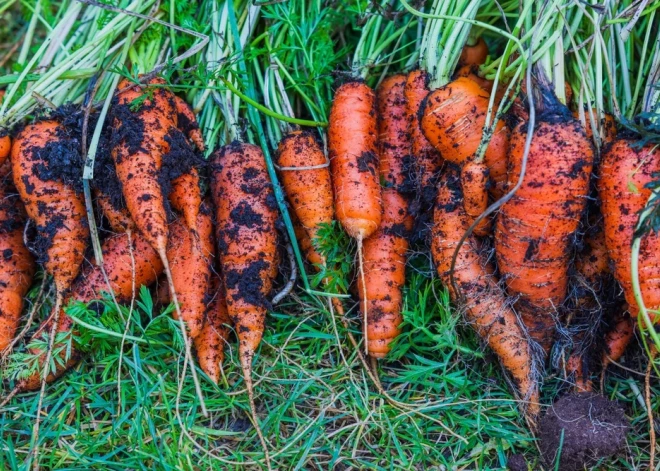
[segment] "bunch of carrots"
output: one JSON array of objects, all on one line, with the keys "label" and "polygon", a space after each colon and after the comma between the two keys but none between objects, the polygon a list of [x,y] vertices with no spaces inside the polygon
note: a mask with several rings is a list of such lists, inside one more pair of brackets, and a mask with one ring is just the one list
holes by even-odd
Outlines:
[{"label": "bunch of carrots", "polygon": [[[365,353],[373,359],[385,359],[401,331],[406,270],[416,219],[430,221],[431,229],[420,250],[429,250],[438,274],[456,304],[511,377],[531,421],[539,414],[540,373],[559,337],[558,326],[591,310],[602,309],[601,297],[620,284],[626,301],[614,296],[607,302],[608,318],[600,332],[601,345],[590,349],[583,335],[576,335],[563,367],[579,390],[592,390],[591,375],[621,357],[634,332],[633,321],[641,298],[644,312],[660,307],[660,266],[657,234],[640,232],[639,217],[651,195],[653,178],[660,170],[660,149],[652,143],[636,147],[636,134],[617,136],[613,118],[606,115],[597,135],[571,100],[571,85],[551,81],[540,68],[518,87],[495,83],[479,74],[490,53],[483,38],[465,43],[448,80],[435,81],[424,67],[384,78],[374,90],[363,80],[351,76],[336,88],[327,130],[327,154],[314,132],[294,127],[279,142],[276,161],[298,240],[309,262],[322,273],[330,262],[319,246],[320,233],[336,220],[356,244],[356,284]],[[107,292],[117,303],[131,300],[141,286],[158,285],[162,302],[172,303],[185,343],[187,361],[195,350],[199,366],[217,384],[232,326],[239,341],[239,357],[256,423],[251,377],[254,357],[262,339],[280,264],[277,202],[261,147],[237,140],[212,152],[208,162],[200,156],[206,146],[192,109],[159,78],[143,78],[143,82],[120,81],[102,136],[92,186],[95,209],[106,226],[99,259],[92,258],[89,215],[78,170],[84,163],[85,136],[80,133],[78,119],[98,119],[80,109],[42,115],[12,135],[0,133],[0,351],[5,355],[20,341],[20,319],[38,264],[53,281],[57,296],[52,312],[31,335],[47,342],[27,345],[40,364],[36,372],[18,377],[13,393],[42,389],[77,364],[82,355],[74,340],[73,349],[57,348],[77,327],[65,310],[72,301],[93,302]],[[343,319],[345,293],[332,293],[331,305]],[[631,247],[637,250],[638,277],[631,267]]]}]

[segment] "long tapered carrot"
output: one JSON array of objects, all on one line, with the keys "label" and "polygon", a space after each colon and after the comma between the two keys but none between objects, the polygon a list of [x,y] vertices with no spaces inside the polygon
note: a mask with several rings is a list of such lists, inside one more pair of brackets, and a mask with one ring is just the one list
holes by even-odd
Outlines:
[{"label": "long tapered carrot", "polygon": [[[516,306],[530,334],[547,352],[553,343],[556,316],[567,294],[571,238],[577,229],[586,204],[594,155],[582,127],[559,102],[549,97],[549,105],[539,114],[527,160],[527,167],[522,186],[502,208],[496,224],[495,245],[498,265],[510,295],[516,297]],[[526,134],[533,131],[522,121],[513,131],[509,156],[510,169],[509,182],[512,187],[519,177],[523,160]]]},{"label": "long tapered carrot", "polygon": [[53,173],[51,157],[56,153],[66,153],[72,150],[60,136],[63,131],[57,121],[45,120],[27,126],[17,137],[12,148],[12,163],[14,184],[19,193],[30,218],[35,222],[39,238],[38,242],[39,258],[48,273],[52,274],[59,293],[63,293],[79,273],[88,242],[89,232],[82,193]]},{"label": "long tapered carrot", "polygon": [[528,340],[504,293],[493,274],[493,267],[479,254],[477,240],[472,236],[462,245],[458,253],[455,265],[452,272],[452,258],[457,247],[469,225],[469,221],[463,209],[459,169],[449,166],[441,179],[434,215],[432,254],[439,275],[444,284],[448,287],[453,300],[463,306],[466,319],[496,354],[504,367],[511,375],[515,381],[521,397],[529,403],[527,412],[532,418],[538,414],[538,385],[534,367],[535,363]]},{"label": "long tapered carrot", "polygon": [[379,226],[382,213],[381,188],[378,176],[378,160],[376,142],[377,137],[376,96],[372,89],[362,82],[353,81],[343,84],[335,93],[328,126],[328,142],[337,219],[351,237],[362,240],[374,233]]},{"label": "long tapered carrot", "polygon": [[435,201],[438,173],[443,160],[440,154],[424,135],[420,127],[419,114],[420,107],[429,92],[428,87],[428,76],[423,70],[417,70],[410,73],[407,78],[404,92],[406,103],[406,112],[409,122],[408,130],[411,142],[411,155],[414,160],[416,168],[417,191],[421,200],[422,210],[432,207]]},{"label": "long tapered carrot", "polygon": [[399,326],[402,321],[402,289],[405,283],[405,271],[408,231],[412,230],[412,219],[409,214],[408,201],[410,175],[408,162],[411,146],[404,91],[407,77],[403,75],[394,75],[384,80],[377,90],[378,104],[378,149],[380,178],[383,184],[382,201],[384,212],[378,230],[364,241],[364,277],[358,278],[360,304],[364,321],[365,340],[368,354],[374,358],[384,358],[390,349],[390,344],[399,334]]},{"label": "long tapered carrot", "polygon": [[[215,258],[215,252],[213,235],[212,210],[209,204],[204,204],[200,210],[195,225],[197,234],[185,224],[175,224],[170,229],[170,235],[167,248],[167,254],[175,290],[179,301],[181,314],[192,339],[196,338],[202,330],[206,308],[205,297],[210,290],[213,263]],[[179,315],[174,312],[175,318]]]},{"label": "long tapered carrot", "polygon": [[12,190],[7,183],[0,176],[0,352],[4,351],[12,342],[17,330],[24,304],[24,298],[31,285],[35,269],[35,265],[32,255],[25,246],[23,240],[23,226],[25,218],[16,195],[11,195]]},{"label": "long tapered carrot", "polygon": [[[162,188],[159,180],[163,155],[170,148],[166,138],[170,129],[176,126],[175,104],[170,92],[160,87],[153,88],[148,96],[140,86],[130,86],[130,82],[123,80],[118,87],[122,92],[117,96],[113,111],[113,143],[112,156],[128,210],[138,229],[159,253],[165,253],[168,234],[167,218]],[[166,83],[161,79],[154,79],[149,83],[158,85]]]},{"label": "long tapered carrot", "polygon": [[212,197],[216,210],[218,253],[227,300],[227,312],[235,326],[239,341],[239,354],[255,426],[261,440],[268,465],[270,461],[266,442],[258,423],[254,398],[252,378],[252,362],[264,332],[266,315],[270,307],[268,297],[272,288],[273,277],[277,274],[277,233],[276,229],[277,207],[272,187],[268,177],[264,156],[259,147],[236,141],[214,153],[212,159],[213,172],[211,178]]},{"label": "long tapered carrot", "polygon": [[224,348],[227,342],[230,332],[229,326],[231,323],[227,310],[224,288],[218,276],[214,275],[214,280],[212,284],[212,291],[210,291],[211,300],[207,307],[204,325],[199,335],[193,340],[200,366],[203,371],[217,384],[219,380],[224,359]]}]

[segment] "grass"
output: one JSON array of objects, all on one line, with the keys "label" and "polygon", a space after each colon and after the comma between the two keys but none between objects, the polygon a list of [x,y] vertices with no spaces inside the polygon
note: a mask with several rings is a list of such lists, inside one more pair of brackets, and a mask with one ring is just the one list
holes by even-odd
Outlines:
[{"label": "grass", "polygon": [[[534,464],[537,459],[534,442],[523,421],[498,366],[448,303],[448,296],[438,281],[413,271],[405,295],[405,328],[393,351],[391,361],[379,365],[379,375],[388,393],[398,401],[415,404],[414,412],[391,406],[372,386],[341,326],[318,300],[298,292],[269,317],[266,335],[255,362],[254,378],[261,424],[267,437],[276,469],[479,469],[504,469],[510,453],[522,453]],[[188,374],[177,400],[180,377],[184,362],[180,335],[170,316],[171,309],[154,307],[148,290],[141,290],[128,334],[143,341],[127,341],[121,365],[119,359],[120,338],[80,328],[81,343],[91,351],[74,371],[48,387],[43,407],[49,412],[42,422],[40,462],[42,469],[244,469],[241,464],[264,458],[249,418],[249,410],[234,340],[229,350],[222,383],[218,388],[205,378],[202,385],[210,417],[202,418],[192,382]],[[607,396],[622,403],[633,423],[626,454],[608,463],[601,469],[639,469],[647,460],[648,424],[640,393],[643,389],[643,376],[614,368],[606,383]],[[5,470],[20,470],[28,453],[38,395],[25,393],[13,399],[0,414],[0,462]],[[77,305],[71,313],[88,323],[121,333],[123,329],[110,301],[101,317]],[[563,383],[554,379],[546,384],[546,400],[550,402]],[[634,353],[627,366],[643,372],[643,363]],[[654,380],[654,409],[658,411],[660,384]],[[121,366],[121,396],[118,392],[117,376]],[[353,321],[354,333],[359,336],[359,325]],[[178,401],[181,419],[175,415]]]},{"label": "grass", "polygon": [[[311,296],[299,288],[269,315],[265,336],[254,363],[255,392],[260,421],[269,444],[274,469],[475,470],[504,469],[512,453],[524,455],[532,469],[539,464],[535,441],[521,417],[518,406],[493,355],[482,346],[449,299],[424,254],[416,254],[408,270],[405,293],[403,333],[396,342],[388,361],[378,363],[378,374],[388,395],[412,408],[396,407],[380,394],[367,375],[341,321],[328,310],[327,299]],[[40,439],[41,469],[94,470],[195,470],[262,469],[263,452],[249,417],[249,405],[237,356],[235,335],[230,339],[221,386],[215,386],[199,371],[209,417],[203,417],[189,372],[183,379],[184,355],[178,326],[170,319],[171,307],[154,306],[149,290],[141,290],[134,312],[122,307],[121,316],[109,301],[100,315],[78,304],[69,312],[92,328],[79,326],[78,339],[88,353],[72,372],[46,388]],[[336,68],[347,68],[352,45],[359,39],[356,16],[362,14],[367,3],[337,2],[337,13],[322,8],[322,2],[310,2],[310,11],[325,11],[324,16],[309,16],[280,2],[263,8],[262,15],[277,41],[252,47],[248,60],[276,57],[292,74],[283,78],[287,90],[302,97],[293,104],[297,115],[325,121]],[[608,470],[643,470],[649,458],[648,422],[643,398],[646,357],[638,346],[627,353],[622,367],[612,366],[606,380],[604,394],[622,404],[632,424],[625,453],[594,468]],[[0,411],[0,471],[26,469],[38,399],[35,393],[18,395]],[[570,386],[559,376],[545,379],[543,403],[550,404]],[[182,7],[175,12],[176,22],[204,32],[209,22]],[[28,21],[13,8],[8,11],[17,20],[0,27],[0,36],[9,38],[25,30]],[[347,302],[349,326],[357,338],[361,337],[360,318],[354,301]],[[328,239],[326,251],[336,250],[333,259],[351,258],[341,237]],[[660,383],[655,376],[652,382],[653,411],[660,414]],[[120,349],[125,317],[129,320],[128,337],[121,355]],[[190,46],[189,38],[176,36],[178,52]],[[331,290],[348,288],[347,280],[340,280]],[[206,81],[205,71],[193,71],[200,74],[195,86]],[[22,366],[30,357],[18,355],[13,358]],[[13,370],[9,362],[2,374],[11,376]],[[208,122],[224,126],[216,114]],[[346,264],[340,270],[345,276],[351,268]],[[185,67],[203,59],[194,56]],[[29,295],[33,301],[38,290],[36,286]],[[179,81],[180,91],[186,92],[186,84]],[[186,77],[177,70],[171,78]],[[332,31],[346,29],[338,38]],[[39,313],[45,318],[49,303]],[[12,386],[5,381],[3,394]]]}]

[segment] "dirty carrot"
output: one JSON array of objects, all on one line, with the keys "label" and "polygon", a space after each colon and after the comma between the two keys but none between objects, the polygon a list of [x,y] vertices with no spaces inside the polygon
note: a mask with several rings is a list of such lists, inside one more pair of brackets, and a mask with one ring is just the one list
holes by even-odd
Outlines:
[{"label": "dirty carrot", "polygon": [[35,270],[35,265],[32,255],[25,246],[23,240],[23,227],[25,219],[17,197],[10,194],[12,190],[9,185],[0,178],[0,352],[4,351],[12,342],[17,330],[24,304],[24,298],[30,288]]},{"label": "dirty carrot", "polygon": [[269,297],[272,287],[273,278],[277,272],[277,206],[272,187],[268,177],[264,156],[259,147],[236,141],[214,153],[212,159],[211,193],[216,210],[217,234],[221,272],[226,293],[228,314],[235,326],[239,341],[239,355],[250,403],[253,420],[263,446],[266,460],[270,467],[270,461],[266,442],[257,420],[252,379],[252,362],[263,335],[266,315],[270,307]]},{"label": "dirty carrot", "polygon": [[[210,290],[212,271],[212,266],[215,256],[211,210],[210,205],[205,203],[200,210],[196,223],[197,231],[197,236],[182,221],[178,221],[170,227],[170,235],[167,247],[167,254],[175,290],[177,294],[182,317],[188,329],[191,338],[194,339],[201,333],[206,309],[205,297]],[[178,320],[178,315],[175,311],[174,315]]]},{"label": "dirty carrot", "polygon": [[[581,216],[585,210],[594,155],[590,144],[580,123],[574,119],[566,107],[558,101],[550,90],[544,89],[544,108],[539,110],[527,162],[527,168],[522,185],[512,198],[504,204],[498,217],[495,234],[495,246],[498,265],[509,294],[517,299],[516,306],[531,336],[548,352],[553,343],[556,317],[567,293],[571,237],[578,228]],[[533,132],[523,120],[513,129],[509,154],[509,185],[514,186],[520,175],[527,132]]]},{"label": "dirty carrot", "polygon": [[469,221],[463,209],[459,170],[454,166],[450,166],[443,177],[439,186],[436,206],[434,212],[434,221],[432,245],[432,255],[440,278],[449,289],[452,299],[463,306],[466,319],[496,354],[504,367],[512,376],[524,401],[528,401],[528,415],[532,418],[538,414],[538,384],[535,374],[535,362],[525,333],[493,274],[493,269],[478,251],[477,240],[471,236],[462,244],[458,253],[455,265],[452,272],[452,258],[459,243],[469,225]]}]

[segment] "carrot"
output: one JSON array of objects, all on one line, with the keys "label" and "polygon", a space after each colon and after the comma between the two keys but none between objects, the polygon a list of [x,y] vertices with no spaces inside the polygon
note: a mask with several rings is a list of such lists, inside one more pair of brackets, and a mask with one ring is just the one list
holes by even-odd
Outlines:
[{"label": "carrot", "polygon": [[[112,156],[128,210],[138,229],[154,248],[161,254],[165,255],[168,233],[167,218],[161,184],[159,180],[163,155],[170,148],[166,138],[170,129],[176,126],[174,101],[167,90],[157,87],[151,90],[150,95],[145,95],[145,91],[138,86],[132,86],[127,80],[123,80],[118,87],[122,91],[116,98],[116,104],[113,110],[113,140]],[[132,102],[143,100],[136,112],[131,110]],[[154,79],[149,83],[158,85],[166,83],[161,79]]]},{"label": "carrot", "polygon": [[[462,165],[474,158],[482,138],[490,95],[475,82],[465,77],[459,77],[450,83],[431,92],[420,109],[420,121],[422,130],[429,141],[441,154],[445,160]],[[493,184],[490,190],[493,197],[498,198],[504,194],[506,185],[509,132],[503,121],[499,119],[484,155],[483,161],[488,167]]]},{"label": "carrot", "polygon": [[[562,305],[567,293],[571,237],[577,229],[586,204],[594,155],[581,125],[573,119],[567,109],[552,96],[547,95],[547,107],[538,113],[538,123],[534,132],[527,160],[527,168],[522,185],[512,198],[503,205],[497,221],[495,236],[496,255],[500,271],[507,284],[509,295],[517,297],[516,307],[531,336],[548,352],[553,342],[557,309]],[[513,187],[520,175],[528,123],[523,121],[517,125],[512,133],[509,161],[510,166],[509,183]]]},{"label": "carrot", "polygon": [[[600,120],[601,140],[603,146],[612,143],[616,137],[617,132],[615,119],[613,115],[609,113],[604,113],[602,119]],[[584,111],[586,121],[585,130],[587,136],[591,141],[593,138],[593,132],[590,120],[589,110]],[[576,110],[572,113],[576,119],[580,119],[580,112]],[[598,113],[596,108],[591,110],[596,120],[598,116]]]},{"label": "carrot", "polygon": [[319,228],[324,224],[331,224],[334,218],[333,195],[330,172],[325,155],[317,142],[309,132],[296,130],[291,132],[280,141],[278,148],[278,163],[281,175],[281,182],[290,204],[300,224],[306,231],[309,239],[313,240],[317,237]]},{"label": "carrot", "polygon": [[483,38],[481,36],[474,45],[466,43],[463,48],[458,63],[461,66],[478,66],[484,64],[488,56],[489,52],[488,47]]},{"label": "carrot", "polygon": [[224,348],[230,333],[229,325],[230,321],[227,311],[226,300],[224,289],[218,277],[213,275],[212,291],[208,292],[212,297],[205,314],[206,319],[203,327],[199,335],[193,340],[196,350],[199,363],[201,368],[212,380],[216,384],[218,383],[224,358]]},{"label": "carrot", "polygon": [[266,442],[256,419],[252,378],[252,361],[263,336],[266,314],[270,307],[268,299],[272,286],[273,278],[277,271],[277,233],[276,228],[277,208],[271,184],[268,178],[264,155],[259,147],[236,141],[214,153],[212,159],[211,191],[216,210],[218,250],[223,282],[226,291],[228,315],[235,326],[239,341],[239,354],[255,426],[263,446],[267,462],[270,466]]},{"label": "carrot", "polygon": [[586,359],[584,354],[572,354],[566,362],[566,369],[573,378],[575,392],[591,392],[593,389],[593,383],[589,377],[588,370],[586,363]]},{"label": "carrot", "polygon": [[177,123],[178,127],[193,143],[199,151],[205,151],[205,146],[202,134],[193,111],[186,101],[177,96],[174,97],[177,115]]},{"label": "carrot", "polygon": [[[493,82],[487,79],[480,76],[478,72],[479,68],[475,65],[464,65],[458,69],[455,73],[454,78],[463,77],[467,78],[473,81],[479,85],[482,89],[489,93],[492,93]],[[498,103],[497,97],[495,103]]]},{"label": "carrot", "polygon": [[24,298],[31,285],[35,269],[35,264],[32,256],[23,243],[23,232],[24,216],[19,205],[18,197],[12,196],[8,183],[0,179],[0,352],[4,351],[11,343],[18,327],[24,304]]},{"label": "carrot", "polygon": [[[196,224],[198,237],[185,225],[180,223],[172,225],[167,247],[167,257],[169,261],[174,287],[180,306],[181,315],[189,331],[190,336],[193,340],[199,335],[202,329],[206,309],[205,296],[210,291],[211,277],[211,268],[215,255],[213,236],[213,228],[210,205],[204,204],[200,210]],[[175,311],[174,315],[177,320],[179,316]]]},{"label": "carrot", "polygon": [[117,209],[113,204],[108,196],[99,191],[96,192],[96,203],[101,212],[106,218],[112,230],[117,233],[134,232],[135,230],[135,224],[126,208]]},{"label": "carrot", "polygon": [[459,169],[452,165],[447,168],[439,186],[437,202],[435,207],[432,246],[432,255],[440,278],[447,287],[453,300],[464,305],[466,320],[472,324],[479,335],[497,355],[505,369],[509,372],[515,381],[521,397],[528,402],[528,414],[533,417],[538,414],[538,384],[535,376],[534,363],[530,345],[516,315],[510,307],[507,297],[498,284],[493,274],[493,269],[477,251],[477,240],[471,235],[459,250],[454,268],[452,272],[452,258],[460,240],[470,224],[463,208]]},{"label": "carrot", "polygon": [[16,137],[11,156],[14,184],[25,205],[28,215],[36,224],[39,237],[39,256],[48,273],[52,273],[58,293],[63,293],[71,284],[80,271],[89,235],[84,201],[81,194],[69,184],[53,174],[49,166],[53,165],[50,156],[57,152],[65,152],[69,150],[58,136],[62,130],[56,121],[42,121],[28,126]]},{"label": "carrot", "polygon": [[412,219],[409,214],[407,197],[408,163],[411,147],[410,135],[408,131],[409,122],[405,113],[405,101],[404,88],[407,77],[403,75],[395,75],[385,79],[377,89],[378,107],[378,149],[380,178],[383,183],[382,200],[384,211],[378,230],[364,241],[364,277],[359,277],[358,284],[361,310],[364,320],[364,328],[367,353],[374,358],[384,358],[390,349],[389,344],[400,334],[399,326],[402,321],[402,289],[405,283],[405,268],[408,245],[407,236],[412,227]]},{"label": "carrot", "polygon": [[416,181],[417,191],[420,196],[423,211],[432,206],[435,200],[437,176],[442,162],[441,155],[423,134],[420,126],[419,115],[420,106],[428,94],[428,76],[423,70],[416,70],[409,74],[405,84],[404,92],[406,103],[406,114],[409,121],[408,130],[411,142],[411,153],[416,163]]},{"label": "carrot", "polygon": [[199,230],[196,226],[199,217],[200,207],[202,204],[202,194],[199,186],[200,180],[197,169],[193,167],[175,179],[171,183],[172,187],[169,196],[169,200],[173,208],[182,213],[187,226],[194,231]]},{"label": "carrot", "polygon": [[[637,306],[632,286],[631,249],[635,230],[640,213],[648,201],[651,190],[645,186],[655,180],[654,175],[660,171],[660,151],[653,143],[637,148],[632,140],[618,139],[604,152],[598,188],[602,206],[606,246],[613,264],[615,277],[622,287],[628,306]],[[653,310],[660,307],[660,235],[652,231],[642,237],[639,253],[639,264],[638,269],[641,294],[647,308]],[[638,314],[636,309],[630,312],[634,318]]]},{"label": "carrot", "polygon": [[[471,160],[464,165],[461,170],[461,178],[465,213],[472,221],[485,212],[488,206],[488,198],[489,176],[490,172],[485,162],[479,162],[475,160]],[[483,219],[474,229],[475,236],[484,236],[490,233],[490,219]]]},{"label": "carrot", "polygon": [[378,161],[376,143],[377,138],[376,105],[375,92],[364,83],[355,81],[343,84],[335,93],[329,120],[328,133],[329,150],[336,211],[337,218],[349,235],[361,241],[375,232],[380,223],[382,211],[381,188],[378,176]]},{"label": "carrot", "polygon": [[407,209],[408,202],[397,192],[391,189],[387,189],[382,192],[385,211],[381,225],[377,232],[364,241],[364,283],[358,278],[358,285],[363,315],[366,314],[365,335],[369,355],[374,358],[384,358],[390,349],[390,344],[400,333],[399,326],[403,320],[401,312],[402,304],[402,291],[405,281],[406,253],[408,249],[407,233],[412,227],[412,219],[408,216]]},{"label": "carrot", "polygon": [[[0,129],[0,168],[10,155],[11,149],[11,138],[7,130],[3,129]],[[0,89],[0,104],[4,97],[5,91]]]},{"label": "carrot", "polygon": [[[152,284],[163,270],[163,265],[158,255],[144,238],[137,235],[132,239],[132,246],[129,246],[129,235],[121,234],[107,238],[102,244],[103,264],[110,286],[106,282],[101,267],[94,264],[88,266],[79,279],[75,282],[67,299],[73,301],[90,302],[99,298],[102,292],[113,292],[119,302],[126,301],[136,294],[132,290],[134,281],[135,289]],[[45,332],[49,331],[58,317],[57,332],[61,334],[72,332],[74,322],[62,309],[59,313],[55,311],[42,323],[33,336],[33,339],[41,338]],[[63,350],[60,362],[55,362],[55,370],[49,372],[46,381],[50,382],[59,377],[76,364],[80,357],[79,349],[74,345],[68,358]],[[18,382],[18,389],[23,390],[34,390],[39,388],[41,381],[41,369]],[[43,364],[46,353],[39,345],[28,348],[32,354],[39,357],[39,363]],[[63,343],[56,341],[55,348],[64,347]],[[135,263],[135,270],[132,269],[131,249]]]},{"label": "carrot", "polygon": [[611,362],[618,361],[623,355],[627,347],[634,335],[634,322],[632,318],[627,312],[623,311],[618,314],[613,320],[613,327],[606,333],[604,341],[605,349],[602,360],[602,366],[605,370]]}]

